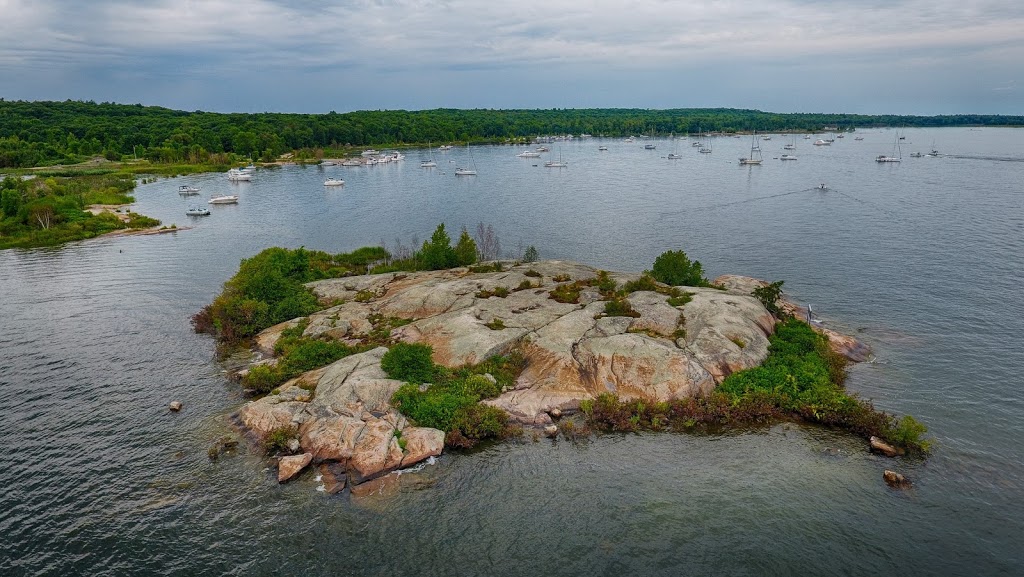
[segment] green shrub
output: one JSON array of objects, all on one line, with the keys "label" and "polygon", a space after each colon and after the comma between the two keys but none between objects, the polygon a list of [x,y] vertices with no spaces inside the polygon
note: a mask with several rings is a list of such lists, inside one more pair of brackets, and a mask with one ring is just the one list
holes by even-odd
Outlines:
[{"label": "green shrub", "polygon": [[418,255],[418,260],[424,270],[440,270],[452,268],[459,265],[459,258],[452,246],[450,237],[445,229],[445,225],[441,222],[435,230],[429,241],[425,241]]},{"label": "green shrub", "polygon": [[635,318],[641,316],[639,312],[635,311],[630,304],[629,301],[623,298],[616,298],[605,302],[605,316],[612,316],[631,317]]},{"label": "green shrub", "polygon": [[523,273],[523,274],[528,277],[533,277],[537,278],[542,277],[541,273],[533,269],[530,269]]},{"label": "green shrub", "polygon": [[506,328],[504,322],[499,318],[496,317],[489,322],[484,325],[491,330],[501,330]]},{"label": "green shrub", "polygon": [[401,386],[392,397],[392,404],[418,426],[430,427],[445,431],[450,431],[457,412],[461,408],[477,402],[478,396],[433,385],[424,392],[420,391],[418,385],[411,384]]},{"label": "green shrub", "polygon": [[760,287],[753,289],[752,295],[760,301],[767,311],[777,316],[782,312],[778,304],[782,294],[781,288],[785,281],[776,281],[776,282]]},{"label": "green shrub", "polygon": [[528,263],[535,262],[539,260],[539,254],[536,248],[532,244],[526,248],[522,257],[522,261]]},{"label": "green shrub", "polygon": [[268,393],[286,380],[282,372],[275,367],[264,365],[257,365],[250,368],[248,373],[243,377],[242,382],[243,386],[261,393]]},{"label": "green shrub", "polygon": [[475,403],[460,408],[456,413],[452,421],[451,430],[457,430],[464,436],[470,439],[478,440],[501,437],[506,429],[508,421],[508,415],[496,407]]},{"label": "green shrub", "polygon": [[683,293],[680,295],[671,297],[666,300],[666,303],[673,307],[677,307],[682,306],[688,303],[692,300],[692,293]]},{"label": "green shrub", "polygon": [[640,291],[659,291],[660,287],[652,276],[646,273],[645,273],[636,280],[626,282],[623,287],[623,292],[630,293]]},{"label": "green shrub", "polygon": [[291,427],[282,427],[273,430],[264,438],[262,443],[264,451],[268,454],[281,453],[289,453],[288,445],[289,441],[297,436],[297,432],[295,428]]},{"label": "green shrub", "polygon": [[922,435],[927,432],[927,428],[909,415],[904,415],[895,426],[890,428],[884,436],[888,441],[902,447],[910,449],[913,451],[926,452],[930,449],[930,442],[922,438]]},{"label": "green shrub", "polygon": [[476,262],[478,253],[476,244],[464,226],[454,250],[458,266],[467,266]]},{"label": "green shrub", "polygon": [[534,287],[530,281],[525,278],[513,291],[517,291],[528,290],[534,288]]},{"label": "green shrub", "polygon": [[571,281],[571,279],[570,275],[566,274],[559,274],[554,276],[553,275],[552,280],[555,282],[564,282]]},{"label": "green shrub", "polygon": [[433,381],[437,372],[432,357],[432,347],[424,344],[397,343],[384,354],[381,360],[381,366],[390,378],[415,383],[421,383]]},{"label": "green shrub", "polygon": [[602,270],[597,273],[596,277],[589,280],[589,286],[597,287],[600,293],[604,296],[610,296],[616,292],[617,284],[615,280],[611,278],[608,272]]},{"label": "green shrub", "polygon": [[561,303],[578,303],[581,289],[577,284],[573,283],[574,284],[567,284],[559,285],[549,292],[549,298],[553,299]]},{"label": "green shrub", "polygon": [[657,257],[649,274],[657,281],[673,286],[708,286],[709,282],[705,277],[700,261],[691,261],[683,250],[665,252]]},{"label": "green shrub", "polygon": [[501,262],[497,261],[491,263],[473,266],[468,267],[471,273],[480,273],[501,272],[504,270]]}]

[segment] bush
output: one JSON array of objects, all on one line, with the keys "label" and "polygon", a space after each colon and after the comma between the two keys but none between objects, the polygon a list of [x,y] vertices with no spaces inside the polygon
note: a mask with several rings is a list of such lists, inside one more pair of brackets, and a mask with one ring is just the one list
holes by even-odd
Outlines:
[{"label": "bush", "polygon": [[475,242],[469,234],[465,226],[461,232],[460,237],[456,245],[454,250],[456,257],[456,261],[459,266],[466,266],[471,265],[477,261],[477,247]]},{"label": "bush", "polygon": [[390,378],[415,383],[421,383],[433,381],[437,371],[432,358],[432,347],[422,344],[398,343],[391,347],[388,352],[384,354],[381,360],[381,366]]},{"label": "bush", "polygon": [[457,431],[467,438],[477,440],[501,437],[506,429],[508,421],[508,415],[503,411],[495,407],[475,403],[460,408],[456,413],[452,423],[452,430]]},{"label": "bush", "polygon": [[884,436],[890,442],[903,447],[922,452],[927,452],[930,447],[930,442],[922,438],[922,435],[927,432],[927,428],[909,415],[905,415],[899,420],[897,424],[888,431]]},{"label": "bush", "polygon": [[756,288],[752,291],[752,295],[760,301],[765,308],[767,310],[774,315],[778,316],[781,312],[778,302],[782,294],[781,288],[785,281],[777,281],[768,285]]},{"label": "bush", "polygon": [[242,382],[243,386],[259,393],[268,393],[286,380],[281,372],[275,367],[264,365],[257,365],[250,368],[248,373],[243,377]]},{"label": "bush", "polygon": [[640,317],[640,313],[634,310],[630,304],[629,301],[623,298],[617,298],[605,302],[605,315],[610,316],[633,317],[633,318]]},{"label": "bush", "polygon": [[451,246],[451,240],[445,228],[444,223],[440,223],[429,240],[424,242],[417,258],[424,270],[439,270],[452,268],[459,265],[459,257]]},{"label": "bush", "polygon": [[532,244],[525,249],[522,257],[522,261],[528,263],[535,262],[539,260],[539,254],[536,248]]},{"label": "bush", "polygon": [[492,330],[501,330],[506,328],[504,323],[501,319],[496,317],[489,322],[483,325]]},{"label": "bush", "polygon": [[523,274],[528,277],[542,277],[541,273],[533,269],[530,269],[523,273]]},{"label": "bush", "polygon": [[569,284],[559,285],[549,292],[549,298],[553,299],[560,303],[578,303],[580,295],[580,287],[574,283],[575,284]]},{"label": "bush", "polygon": [[673,286],[706,286],[710,284],[704,275],[701,263],[697,261],[691,262],[683,250],[665,252],[657,257],[649,274],[657,281]]}]

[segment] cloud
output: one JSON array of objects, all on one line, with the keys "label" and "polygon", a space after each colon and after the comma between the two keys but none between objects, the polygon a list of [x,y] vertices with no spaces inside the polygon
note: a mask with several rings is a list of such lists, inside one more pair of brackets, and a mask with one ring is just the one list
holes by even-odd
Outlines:
[{"label": "cloud", "polygon": [[[526,78],[551,68],[582,77],[609,70],[646,71],[662,75],[717,66],[756,71],[756,67],[815,67],[828,60],[838,68],[874,65],[882,77],[910,58],[939,72],[974,68],[979,62],[998,68],[1024,56],[1024,4],[1011,1],[890,0],[857,3],[807,0],[766,0],[755,3],[730,0],[695,3],[654,0],[613,1],[527,0],[492,2],[461,0],[374,0],[316,1],[256,0],[242,4],[225,0],[99,0],[85,4],[69,0],[0,0],[0,78],[23,73],[51,86],[70,70],[119,70],[147,75],[156,83],[192,70],[196,77],[228,81],[242,75],[327,77],[328,84],[358,79],[371,91],[371,82],[421,76],[424,71],[485,77],[504,71]],[[0,80],[0,93],[17,88]],[[331,72],[343,73],[346,78],[330,79]],[[68,97],[75,97],[75,86],[67,86]]]}]

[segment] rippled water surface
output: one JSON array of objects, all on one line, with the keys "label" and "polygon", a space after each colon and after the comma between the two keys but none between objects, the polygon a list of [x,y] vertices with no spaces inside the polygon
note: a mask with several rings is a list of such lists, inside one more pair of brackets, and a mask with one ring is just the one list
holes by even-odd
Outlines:
[{"label": "rippled water surface", "polygon": [[[750,139],[716,138],[712,155],[699,155],[688,141],[657,141],[658,149],[595,139],[554,145],[570,168],[548,170],[541,159],[514,158],[521,148],[479,147],[435,154],[439,169],[420,169],[426,151],[412,151],[405,163],[357,168],[286,167],[260,170],[252,183],[230,184],[220,173],[164,180],[138,187],[136,211],[194,229],[158,236],[99,239],[52,249],[0,251],[0,413],[3,465],[0,469],[0,575],[488,575],[780,575],[804,574],[1024,575],[1024,402],[1022,396],[1024,313],[1024,132],[1010,129],[907,130],[902,163],[878,165],[873,156],[892,152],[894,131],[865,131],[824,148],[796,139],[798,162],[778,161],[786,136],[762,142],[764,166],[739,168],[735,159],[749,151]],[[224,417],[244,401],[212,356],[213,341],[191,333],[187,317],[211,299],[243,258],[272,245],[341,251],[367,244],[422,241],[441,220],[451,228],[493,223],[506,250],[533,243],[545,258],[569,258],[609,269],[642,270],[663,250],[683,248],[712,275],[733,273],[785,280],[788,293],[814,306],[833,327],[855,332],[874,347],[877,361],[854,367],[848,386],[890,411],[913,414],[929,426],[937,448],[928,461],[892,461],[866,453],[862,440],[815,428],[787,426],[724,436],[606,435],[578,444],[544,441],[500,444],[469,455],[443,455],[437,464],[403,477],[397,496],[355,499],[318,493],[312,474],[280,487],[258,455],[246,451],[211,464],[205,450],[214,439],[231,432]],[[190,220],[176,188],[185,183],[201,186],[204,195],[230,191],[241,196],[238,206],[214,206],[212,217]],[[891,466],[915,480],[912,491],[891,492],[880,477]],[[454,177],[454,166],[476,164],[479,177]],[[945,156],[908,158],[912,150],[928,151],[934,144]],[[341,190],[321,186],[327,175],[346,178]],[[167,402],[183,400],[185,411],[169,415]],[[682,160],[665,159],[675,148]]]}]

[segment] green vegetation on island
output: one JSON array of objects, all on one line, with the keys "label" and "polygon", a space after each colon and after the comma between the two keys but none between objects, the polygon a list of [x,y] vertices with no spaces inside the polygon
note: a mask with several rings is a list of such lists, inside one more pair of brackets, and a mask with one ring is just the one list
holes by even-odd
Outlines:
[{"label": "green vegetation on island", "polygon": [[[192,318],[197,331],[213,333],[223,346],[238,346],[274,324],[301,318],[297,325],[283,331],[275,346],[276,364],[253,366],[243,378],[243,385],[257,393],[273,392],[286,381],[350,355],[385,346],[390,350],[381,357],[381,367],[389,377],[407,382],[392,395],[391,404],[417,425],[445,431],[447,446],[467,448],[484,439],[505,437],[515,431],[503,410],[480,403],[514,387],[528,360],[518,350],[471,365],[451,369],[434,363],[431,346],[395,341],[391,330],[413,321],[374,313],[366,317],[372,327],[366,334],[349,335],[343,343],[328,335],[305,337],[308,315],[339,302],[321,303],[304,282],[384,271],[436,270],[474,263],[481,257],[476,242],[465,230],[454,246],[442,223],[418,251],[398,260],[382,247],[368,247],[337,255],[303,249],[270,248],[242,262],[237,274],[225,283],[223,292]],[[865,437],[876,436],[911,454],[924,454],[929,450],[925,427],[909,416],[895,418],[845,390],[848,360],[830,347],[828,339],[800,320],[786,317],[780,304],[782,281],[755,290],[753,296],[780,320],[768,340],[768,356],[760,366],[734,372],[709,394],[663,402],[624,401],[609,393],[579,403],[584,422],[563,418],[564,433],[577,436],[591,427],[624,433],[645,430],[701,431],[740,426],[758,426],[784,420],[807,422],[843,429]],[[606,317],[640,317],[629,301],[630,293],[645,291],[664,295],[668,304],[682,311],[675,334],[665,335],[644,328],[629,332],[649,332],[652,338],[685,339],[685,306],[694,297],[679,286],[722,288],[711,285],[698,261],[691,261],[683,251],[668,251],[657,258],[651,270],[620,286],[608,272],[600,271],[590,279],[574,281],[562,273],[552,277],[556,284],[547,297],[561,303],[578,303],[583,291],[596,289]],[[518,289],[497,286],[479,292],[475,298],[507,297],[517,290],[536,287],[529,279]],[[500,272],[503,266],[469,266],[465,274]],[[484,324],[489,330],[505,330],[505,324],[497,317]],[[380,295],[357,292],[354,302],[368,302]],[[541,273],[531,268],[522,275],[543,282]],[[300,382],[299,386],[315,392],[315,383]],[[740,350],[748,345],[740,338],[731,339]]]},{"label": "green vegetation on island", "polygon": [[16,247],[24,248],[53,245],[94,237],[117,230],[150,228],[161,224],[157,220],[133,213],[114,213],[104,208],[91,212],[86,209],[92,205],[118,206],[135,201],[129,194],[135,187],[135,179],[129,174],[112,174],[90,175],[86,174],[73,178],[54,176],[25,179],[9,176],[0,181],[0,249]]}]

